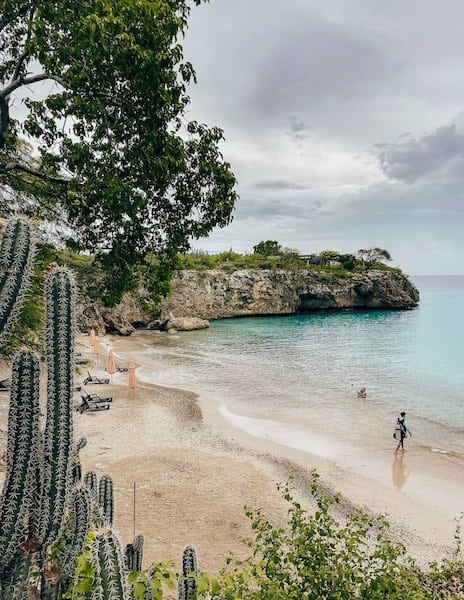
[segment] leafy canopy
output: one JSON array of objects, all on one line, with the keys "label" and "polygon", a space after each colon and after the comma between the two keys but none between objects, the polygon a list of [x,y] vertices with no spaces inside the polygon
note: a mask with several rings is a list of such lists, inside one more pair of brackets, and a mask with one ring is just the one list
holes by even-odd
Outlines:
[{"label": "leafy canopy", "polygon": [[279,256],[282,252],[282,248],[278,241],[270,240],[265,241],[261,241],[253,247],[253,253],[262,255],[267,256]]},{"label": "leafy canopy", "polygon": [[[196,78],[192,65],[184,60],[179,40],[185,32],[190,8],[186,0],[3,0],[0,24],[0,183],[3,216],[18,209],[18,199],[35,213],[56,220],[63,218],[73,227],[72,242],[74,247],[97,253],[107,272],[106,289],[107,300],[116,301],[123,291],[134,286],[133,266],[151,252],[159,253],[162,265],[173,265],[176,252],[188,249],[190,239],[206,236],[216,225],[222,227],[229,224],[236,197],[234,176],[219,147],[224,134],[220,129],[184,119],[188,102],[187,85]],[[157,269],[146,269],[151,282],[156,281]]]},{"label": "leafy canopy", "polygon": [[360,260],[362,260],[365,264],[370,265],[374,264],[376,262],[389,261],[393,260],[390,254],[387,250],[377,247],[373,247],[366,249],[359,249],[357,253]]}]

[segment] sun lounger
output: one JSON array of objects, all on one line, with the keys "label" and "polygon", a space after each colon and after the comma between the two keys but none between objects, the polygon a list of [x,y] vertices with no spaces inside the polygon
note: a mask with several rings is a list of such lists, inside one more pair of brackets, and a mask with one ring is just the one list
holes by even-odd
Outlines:
[{"label": "sun lounger", "polygon": [[111,379],[107,378],[99,378],[95,376],[90,374],[90,372],[88,372],[88,377],[84,380],[82,385],[86,385],[90,383],[93,384],[109,384]]},{"label": "sun lounger", "polygon": [[89,394],[86,393],[82,395],[81,396],[82,399],[90,402],[94,402],[96,401],[101,402],[105,401],[106,402],[112,402],[112,397],[102,397],[99,395],[95,393]]},{"label": "sun lounger", "polygon": [[101,398],[97,395],[89,395],[81,395],[82,401],[74,408],[79,411],[81,414],[86,411],[95,411],[108,410],[110,407],[110,403],[112,400],[112,398]]},{"label": "sun lounger", "polygon": [[126,372],[128,371],[128,367],[124,367],[117,365],[117,367],[116,367],[118,372]]},{"label": "sun lounger", "polygon": [[11,383],[10,379],[2,379],[4,380],[0,380],[0,391],[8,391],[11,387]]}]

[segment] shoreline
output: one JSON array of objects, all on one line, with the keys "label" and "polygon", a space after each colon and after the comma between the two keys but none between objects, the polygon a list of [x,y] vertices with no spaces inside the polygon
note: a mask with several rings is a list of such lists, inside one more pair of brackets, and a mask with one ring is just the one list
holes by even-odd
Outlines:
[{"label": "shoreline", "polygon": [[[332,491],[341,493],[345,508],[361,508],[374,514],[387,514],[393,537],[406,545],[409,552],[422,564],[448,556],[455,544],[456,518],[460,516],[464,486],[463,479],[464,465],[461,459],[447,454],[435,453],[424,447],[413,445],[402,455],[394,456],[394,443],[388,451],[361,447],[357,448],[357,464],[355,470],[350,463],[350,453],[346,452],[342,461],[337,459],[337,449],[343,444],[329,432],[324,437],[327,443],[321,447],[334,451],[335,458],[316,452],[288,446],[266,434],[266,430],[260,435],[253,434],[233,422],[238,417],[225,413],[220,400],[200,393],[197,397],[205,430],[220,440],[221,453],[225,444],[229,455],[246,461],[265,476],[274,497],[276,483],[285,481],[291,473],[295,477],[296,493],[304,505],[310,506],[309,482],[311,470],[316,469],[320,476],[320,481]],[[143,348],[143,340],[135,338],[131,340],[113,338],[114,352],[126,362],[133,356],[140,364],[140,377],[151,364],[138,359]],[[252,506],[257,508],[261,505],[259,497]],[[177,388],[179,393],[190,393],[183,389]],[[220,479],[216,488],[221,489]],[[249,419],[239,415],[238,419]]]},{"label": "shoreline", "polygon": [[[109,385],[88,385],[87,391],[114,396],[110,411],[75,414],[75,438],[86,436],[88,444],[81,452],[83,471],[93,469],[100,478],[105,473],[113,478],[115,493],[115,529],[124,545],[133,541],[133,488],[136,483],[136,513],[135,532],[145,535],[144,562],[175,560],[177,569],[182,549],[189,544],[197,550],[200,570],[215,572],[225,565],[230,552],[237,558],[244,558],[250,552],[243,540],[253,538],[250,520],[246,517],[244,508],[261,509],[270,521],[280,524],[286,523],[288,505],[277,489],[277,483],[284,483],[291,477],[295,498],[311,511],[309,485],[312,469],[317,470],[324,488],[341,494],[340,519],[347,510],[361,508],[372,514],[387,514],[392,538],[405,544],[409,554],[422,564],[448,557],[453,547],[456,528],[454,504],[464,495],[463,461],[412,444],[404,456],[394,457],[393,452],[361,446],[357,448],[355,465],[350,465],[350,452],[332,432],[315,435],[312,446],[302,437],[302,447],[292,447],[269,435],[269,422],[261,433],[243,426],[243,416],[234,414],[215,397],[145,381],[142,373],[154,371],[153,361],[143,357],[143,339],[106,336],[106,349],[112,348],[118,363],[126,364],[131,360],[139,367],[136,372],[139,385],[132,393],[127,386],[127,373],[116,373]],[[106,376],[102,355],[96,362],[85,335],[78,338],[78,348],[90,362],[88,369],[93,375]],[[87,366],[80,366],[76,382],[84,379]],[[6,415],[5,394],[0,397],[1,414]],[[0,377],[8,376],[7,370],[2,367]],[[246,422],[256,427],[256,418]],[[327,449],[331,449],[333,456],[327,456]]]}]

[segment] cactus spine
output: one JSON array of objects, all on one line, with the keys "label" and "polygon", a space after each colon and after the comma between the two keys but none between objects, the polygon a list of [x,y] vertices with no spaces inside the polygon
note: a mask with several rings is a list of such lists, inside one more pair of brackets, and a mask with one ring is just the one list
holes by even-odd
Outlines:
[{"label": "cactus spine", "polygon": [[19,220],[7,221],[0,249],[0,346],[2,346],[16,321],[23,301],[25,292],[29,285],[33,262],[33,244],[31,232],[29,225],[26,221]]}]

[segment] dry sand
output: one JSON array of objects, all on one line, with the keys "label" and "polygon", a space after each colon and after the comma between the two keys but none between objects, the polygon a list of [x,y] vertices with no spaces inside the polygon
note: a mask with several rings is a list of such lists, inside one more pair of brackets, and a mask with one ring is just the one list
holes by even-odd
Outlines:
[{"label": "dry sand", "polygon": [[[310,508],[311,502],[308,485],[312,468],[317,470],[325,486],[342,494],[341,511],[360,506],[375,513],[388,513],[392,536],[406,544],[410,553],[423,563],[442,558],[452,548],[455,525],[446,500],[463,490],[462,464],[446,456],[431,464],[426,454],[417,449],[406,460],[390,455],[391,479],[388,484],[369,474],[369,456],[362,474],[317,456],[249,435],[227,423],[218,412],[215,400],[201,397],[190,392],[139,382],[135,391],[127,387],[127,373],[116,373],[109,385],[88,385],[85,390],[114,397],[109,411],[75,413],[75,437],[87,437],[87,446],[80,452],[83,470],[95,470],[98,476],[109,473],[115,484],[115,528],[124,543],[132,541],[134,522],[134,482],[135,486],[135,531],[145,535],[145,562],[173,560],[177,566],[184,546],[191,545],[197,550],[201,570],[215,571],[223,566],[230,553],[242,558],[250,553],[244,541],[252,536],[250,521],[245,514],[244,507],[261,508],[271,521],[284,524],[288,506],[277,489],[277,483],[292,477],[296,497]],[[87,338],[82,336],[77,347],[89,361],[89,366],[80,366],[75,381],[83,381],[87,368],[95,375],[106,376],[103,356],[97,360],[91,353]],[[110,338],[117,360],[125,365],[133,354],[140,358],[140,342],[135,338]],[[410,468],[420,467],[424,483],[414,496],[401,493]],[[0,394],[0,434],[3,454],[6,426],[7,393]],[[0,363],[0,379],[9,375],[6,365]],[[437,490],[432,484],[438,470],[441,489]],[[371,472],[375,473],[376,465],[373,461]]]}]

